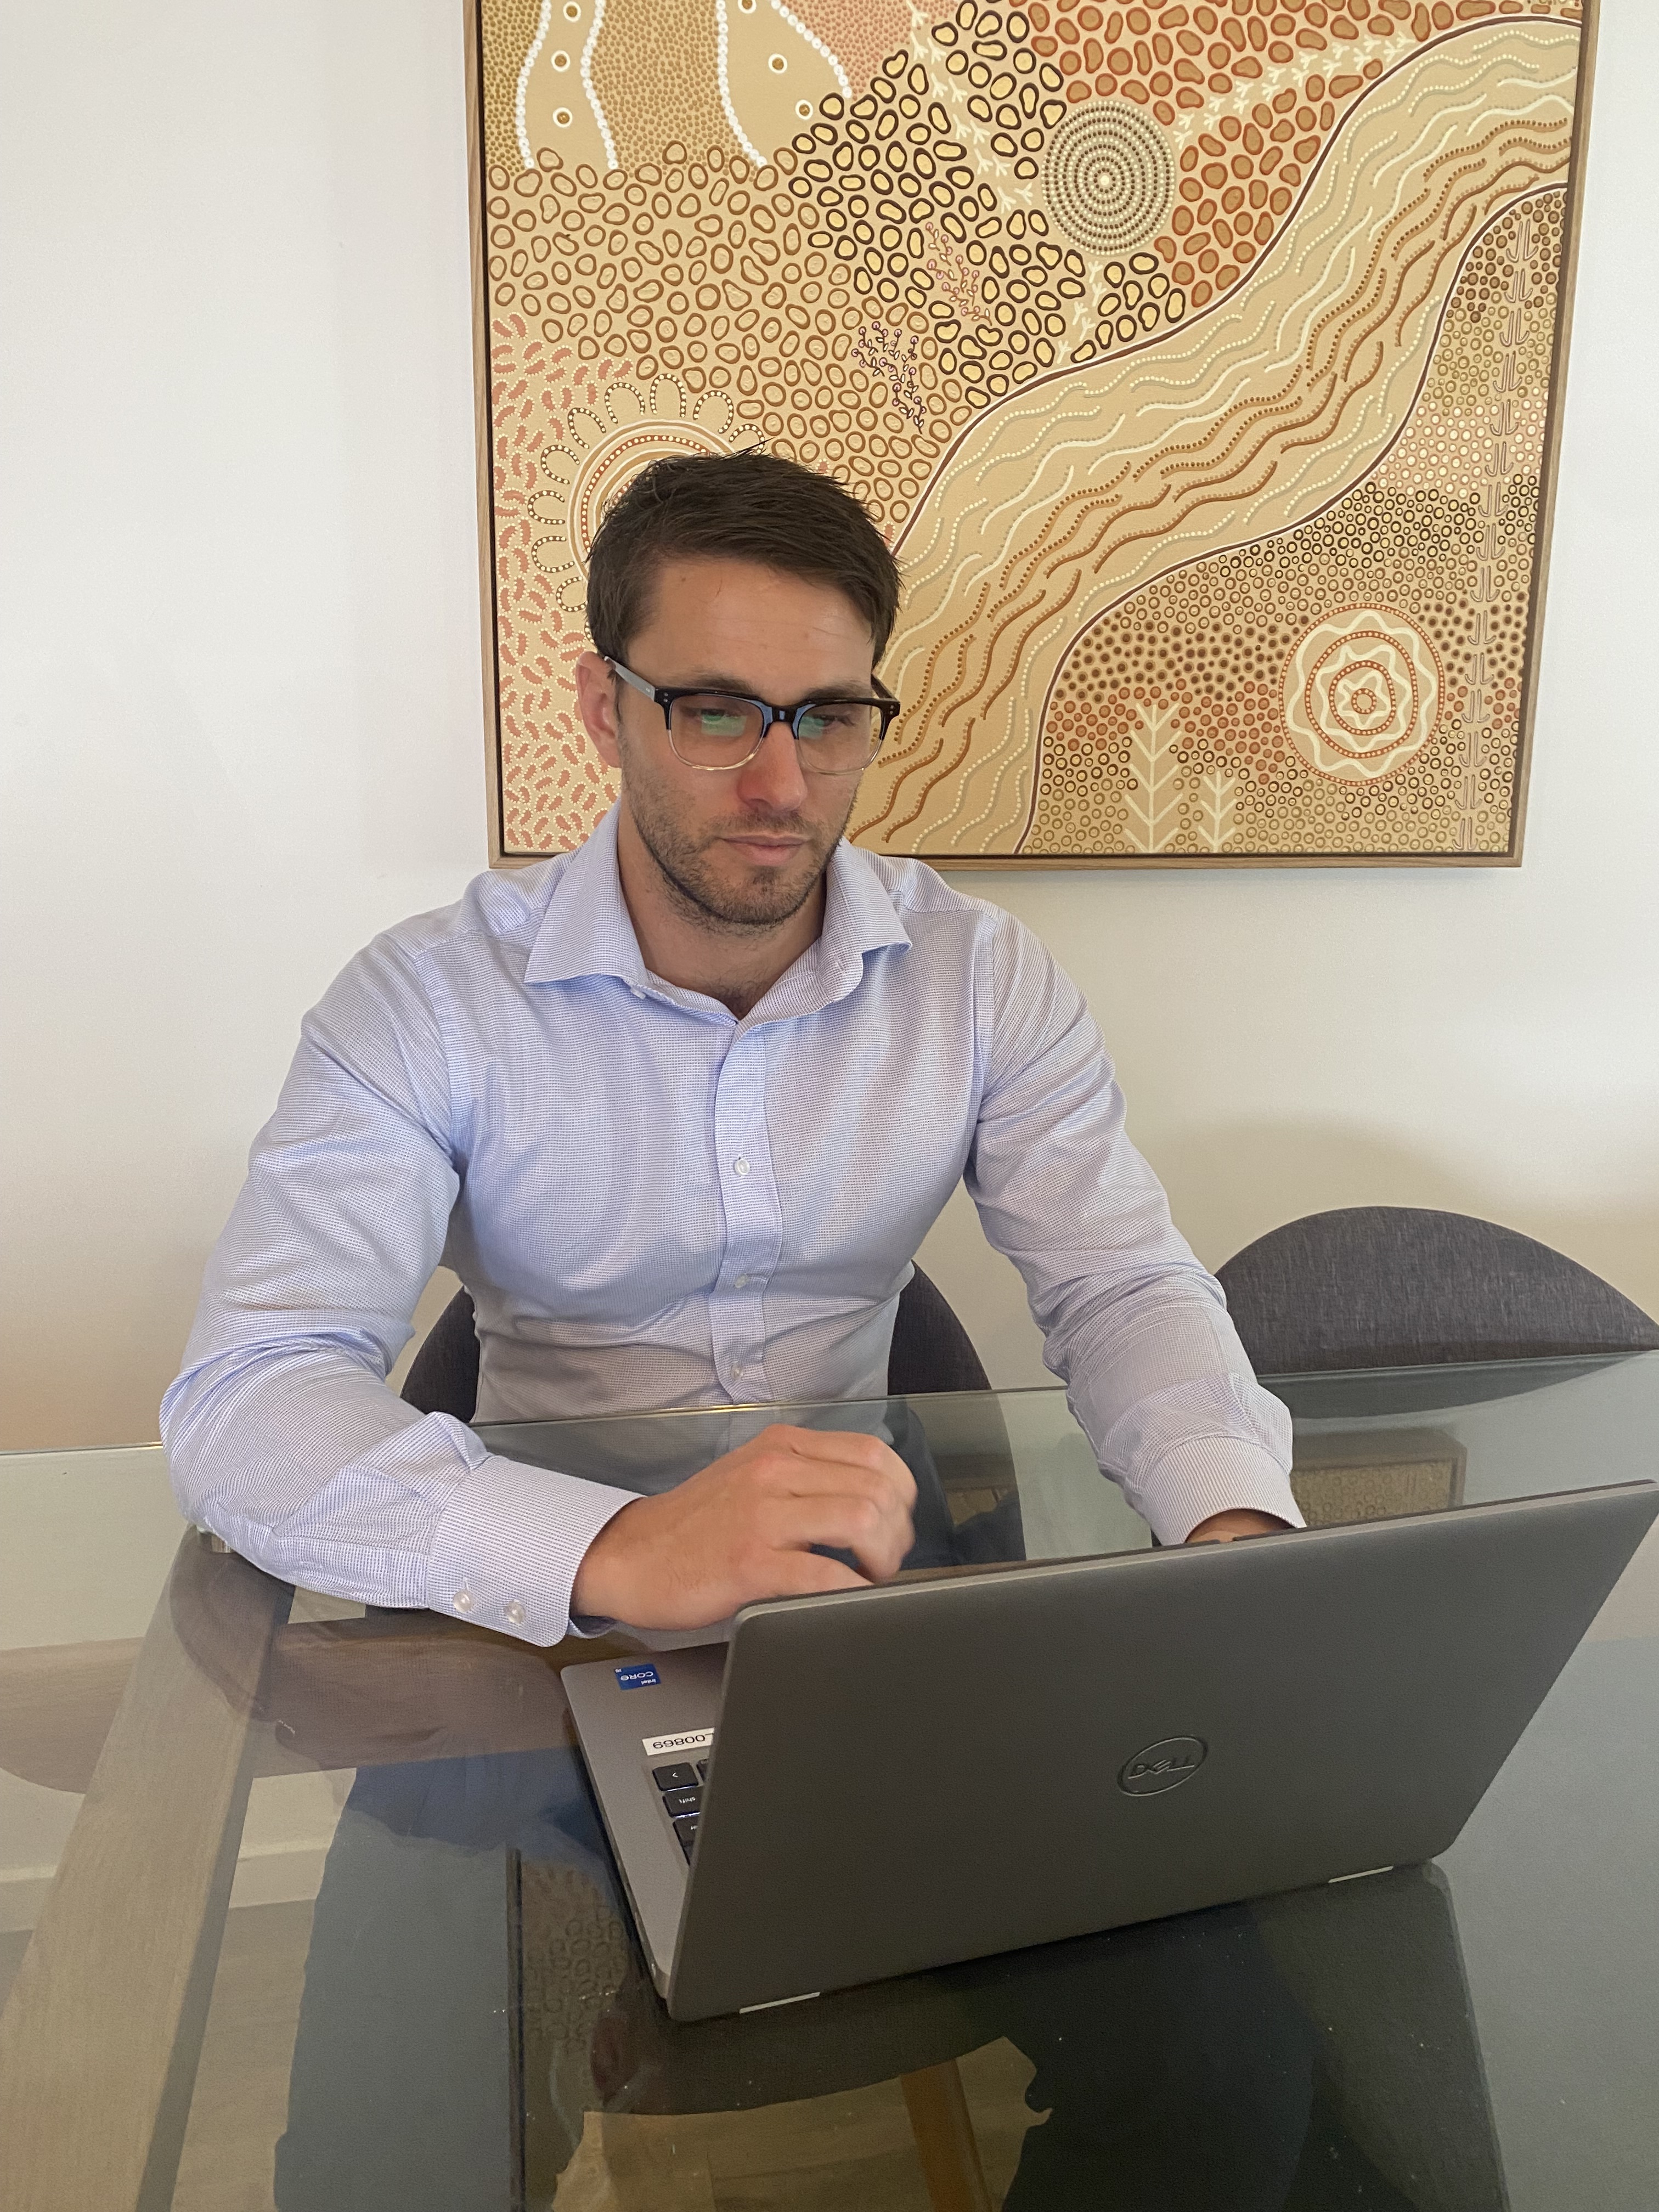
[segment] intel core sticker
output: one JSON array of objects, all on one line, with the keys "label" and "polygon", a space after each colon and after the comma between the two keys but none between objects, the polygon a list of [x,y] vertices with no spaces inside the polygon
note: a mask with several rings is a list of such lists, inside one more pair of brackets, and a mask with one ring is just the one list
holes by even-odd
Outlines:
[{"label": "intel core sticker", "polygon": [[659,1685],[660,1680],[659,1672],[653,1664],[645,1662],[617,1667],[614,1669],[616,1678],[622,1687],[629,1690]]}]

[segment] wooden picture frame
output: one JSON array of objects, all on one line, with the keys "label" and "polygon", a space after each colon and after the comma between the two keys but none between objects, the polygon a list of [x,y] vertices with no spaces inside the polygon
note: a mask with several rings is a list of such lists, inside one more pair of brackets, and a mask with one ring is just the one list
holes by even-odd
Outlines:
[{"label": "wooden picture frame", "polygon": [[[881,665],[907,708],[862,787],[848,833],[871,849],[950,867],[1517,865],[1522,854],[1595,42],[1595,9],[1565,0],[1285,0],[1088,9],[1069,0],[966,1],[924,26],[891,0],[465,0],[488,802],[491,865],[516,865],[579,844],[615,793],[573,714],[585,547],[607,501],[655,454],[763,445],[836,473],[872,507],[908,576],[900,626]],[[1294,295],[1300,350],[1282,342]]]}]

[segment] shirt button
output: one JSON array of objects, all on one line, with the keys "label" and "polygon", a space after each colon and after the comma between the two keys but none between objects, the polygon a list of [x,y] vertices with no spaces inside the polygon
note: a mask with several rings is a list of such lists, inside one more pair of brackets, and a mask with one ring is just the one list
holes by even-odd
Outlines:
[{"label": "shirt button", "polygon": [[732,1162],[734,1170],[739,1176],[748,1175],[750,1170],[750,1164],[745,1156],[738,1155]]},{"label": "shirt button", "polygon": [[475,1601],[470,1590],[464,1588],[454,1595],[453,1601],[455,1610],[465,1614],[471,1613],[473,1609]]},{"label": "shirt button", "polygon": [[740,1273],[733,1279],[733,1289],[743,1290],[748,1284],[750,1279],[747,1273]]},{"label": "shirt button", "polygon": [[740,1378],[744,1371],[743,1364],[739,1363],[734,1364],[732,1370],[734,1379]]},{"label": "shirt button", "polygon": [[504,1608],[504,1616],[509,1624],[516,1627],[523,1625],[526,1620],[526,1608],[520,1601],[514,1600],[508,1602]]}]

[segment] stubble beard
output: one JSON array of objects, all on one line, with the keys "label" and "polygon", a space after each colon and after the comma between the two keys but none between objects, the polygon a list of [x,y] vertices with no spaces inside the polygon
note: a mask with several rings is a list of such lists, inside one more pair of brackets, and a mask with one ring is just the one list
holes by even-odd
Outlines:
[{"label": "stubble beard", "polygon": [[[789,920],[810,900],[826,871],[856,798],[857,781],[852,778],[844,812],[833,827],[810,823],[798,815],[745,816],[722,822],[694,836],[684,831],[650,781],[629,773],[624,763],[622,780],[635,830],[684,916],[698,926],[726,935],[746,936],[775,928]],[[805,839],[797,861],[744,884],[722,878],[708,854],[722,836],[770,833]]]}]

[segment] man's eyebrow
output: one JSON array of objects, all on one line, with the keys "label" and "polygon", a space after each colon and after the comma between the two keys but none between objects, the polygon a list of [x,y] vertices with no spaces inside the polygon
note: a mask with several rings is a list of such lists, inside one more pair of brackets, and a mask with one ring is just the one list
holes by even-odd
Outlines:
[{"label": "man's eyebrow", "polygon": [[[746,680],[725,672],[702,672],[658,688],[678,690],[709,691],[759,700],[763,695]],[[781,704],[821,700],[830,702],[842,698],[865,698],[873,696],[871,678],[850,678],[843,682],[828,682],[800,695],[800,701],[766,702]]]},{"label": "man's eyebrow", "polygon": [[704,671],[665,688],[678,690],[692,689],[714,690],[751,697],[759,696],[758,693],[753,691],[745,680],[726,672]]}]

